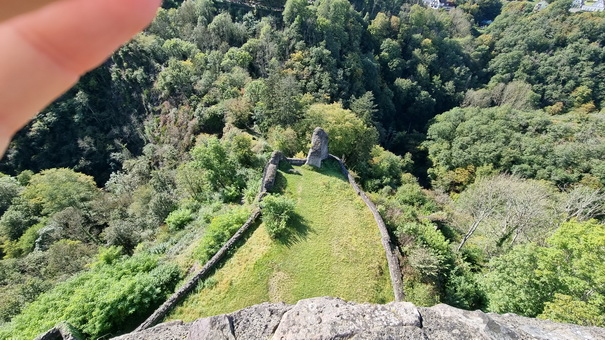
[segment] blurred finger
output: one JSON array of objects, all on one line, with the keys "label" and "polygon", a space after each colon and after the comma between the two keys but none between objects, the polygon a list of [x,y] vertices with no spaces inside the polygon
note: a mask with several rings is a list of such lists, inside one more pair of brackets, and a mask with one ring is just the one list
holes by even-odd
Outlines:
[{"label": "blurred finger", "polygon": [[35,10],[44,6],[52,2],[59,1],[57,0],[0,0],[0,22],[11,18],[15,16],[19,15]]},{"label": "blurred finger", "polygon": [[[0,134],[13,134],[24,125],[37,113],[73,85],[83,73],[99,65],[118,47],[143,28],[152,20],[161,0],[65,0],[52,3],[37,11],[15,18],[0,25],[0,46],[11,46],[0,51]],[[6,147],[6,140],[4,145],[0,144],[0,151]]]}]

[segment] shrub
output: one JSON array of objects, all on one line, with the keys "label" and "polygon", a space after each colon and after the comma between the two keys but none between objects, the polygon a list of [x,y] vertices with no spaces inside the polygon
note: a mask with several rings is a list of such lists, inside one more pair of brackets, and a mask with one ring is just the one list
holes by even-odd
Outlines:
[{"label": "shrub", "polygon": [[145,317],[171,293],[180,277],[179,271],[176,265],[160,264],[157,257],[145,253],[128,258],[122,258],[111,264],[99,262],[90,270],[58,285],[50,291],[41,295],[37,300],[26,306],[22,313],[18,315],[0,331],[0,338],[31,339],[54,326],[61,321],[66,321],[82,332],[85,337],[97,338],[111,333],[115,334],[133,327]]},{"label": "shrub", "polygon": [[19,257],[26,255],[34,250],[36,241],[38,237],[38,231],[44,227],[44,223],[39,223],[27,229],[24,234],[20,237],[18,241],[11,244],[15,247],[5,247],[6,256],[14,258]]},{"label": "shrub", "polygon": [[459,271],[453,271],[446,284],[445,301],[448,304],[462,309],[473,310],[484,308],[486,303],[484,294],[479,285],[475,276],[471,273],[467,271],[457,270]]},{"label": "shrub", "polygon": [[32,226],[38,222],[38,219],[35,215],[30,206],[23,201],[19,200],[20,201],[10,206],[6,212],[0,217],[0,234],[11,240],[18,240],[28,228]]},{"label": "shrub", "polygon": [[405,282],[404,290],[407,300],[413,303],[418,306],[432,306],[440,303],[439,294],[437,290],[432,284],[416,282]]},{"label": "shrub", "polygon": [[540,259],[543,255],[544,249],[532,243],[518,246],[500,257],[492,258],[488,265],[488,271],[481,282],[482,289],[486,292],[488,303],[488,311],[499,313],[514,313],[531,317],[535,317],[543,311],[545,302],[549,300],[557,285],[557,274],[540,271]]},{"label": "shrub", "polygon": [[546,302],[544,312],[538,316],[539,318],[546,319],[558,322],[573,323],[585,326],[590,326],[603,327],[605,324],[605,315],[602,314],[602,310],[597,306],[564,294],[555,293],[554,301],[550,302]]},{"label": "shrub", "polygon": [[101,192],[97,187],[92,177],[76,172],[70,169],[61,168],[45,170],[32,176],[28,185],[22,193],[23,198],[30,204],[41,210],[41,214],[50,216],[54,213],[61,211],[68,207],[81,208],[100,196]]},{"label": "shrub", "polygon": [[367,179],[364,184],[369,191],[377,191],[387,186],[396,187],[400,185],[402,181],[402,172],[411,170],[413,162],[409,153],[402,157],[394,154],[377,145],[372,147],[370,155],[371,157],[368,163],[367,174]]},{"label": "shrub", "polygon": [[285,156],[290,157],[301,151],[304,147],[295,130],[289,127],[287,128],[283,128],[279,126],[270,128],[268,135],[269,142],[274,149],[282,152]]},{"label": "shrub", "polygon": [[128,218],[124,219],[111,220],[108,227],[103,231],[102,235],[108,245],[122,247],[126,253],[132,253],[136,246],[143,241],[149,238],[153,231],[147,228],[145,221],[140,218]]},{"label": "shrub", "polygon": [[8,176],[3,176],[5,177],[0,177],[0,216],[9,208],[12,203],[13,199],[18,196],[22,189],[17,180],[12,177]]},{"label": "shrub", "polygon": [[395,197],[398,203],[416,208],[422,208],[428,211],[435,210],[435,205],[429,197],[423,192],[422,187],[418,184],[417,179],[410,174],[405,174],[401,175],[401,186],[397,190]]},{"label": "shrub", "polygon": [[264,198],[262,204],[262,218],[266,228],[270,236],[275,239],[283,235],[287,229],[287,223],[293,216],[295,205],[294,201],[286,197],[269,195]]},{"label": "shrub", "polygon": [[247,220],[249,215],[249,209],[243,207],[241,208],[233,209],[227,213],[214,217],[205,231],[199,246],[195,251],[196,257],[200,262],[204,263],[208,261],[237,231]]},{"label": "shrub", "polygon": [[191,210],[187,209],[179,209],[174,211],[169,214],[165,221],[168,226],[169,226],[170,230],[175,231],[183,229],[187,225],[194,220],[194,216]]},{"label": "shrub", "polygon": [[[50,246],[48,250],[44,253],[47,260],[47,265],[43,272],[46,277],[58,277],[71,275],[85,269],[86,265],[93,260],[96,253],[96,247],[82,242],[64,239],[57,242]],[[119,257],[120,248],[117,248],[118,254],[114,257]],[[109,255],[106,252],[105,256],[108,260]]]}]

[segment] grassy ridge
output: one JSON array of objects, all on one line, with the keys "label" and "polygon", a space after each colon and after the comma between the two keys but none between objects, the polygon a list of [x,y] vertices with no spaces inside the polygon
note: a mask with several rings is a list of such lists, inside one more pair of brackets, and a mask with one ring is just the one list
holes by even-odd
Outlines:
[{"label": "grassy ridge", "polygon": [[222,268],[172,313],[169,320],[179,319],[189,321],[201,317],[231,312],[252,305],[268,301],[294,303],[300,299],[318,296],[334,296],[353,301],[381,303],[392,300],[392,291],[388,277],[388,269],[378,230],[371,214],[361,199],[357,197],[334,164],[329,163],[318,172],[302,168],[292,168],[282,164],[278,177],[278,188],[296,201],[296,218],[289,226],[292,231],[288,236],[276,241],[270,239],[262,224],[247,241]]}]

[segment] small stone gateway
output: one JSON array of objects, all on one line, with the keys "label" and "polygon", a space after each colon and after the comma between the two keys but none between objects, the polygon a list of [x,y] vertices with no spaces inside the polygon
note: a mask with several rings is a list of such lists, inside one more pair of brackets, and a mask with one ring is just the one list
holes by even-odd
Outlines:
[{"label": "small stone gateway", "polygon": [[329,157],[328,145],[329,139],[328,135],[322,128],[318,127],[313,132],[311,149],[310,148],[307,160],[305,164],[320,168],[323,160]]}]

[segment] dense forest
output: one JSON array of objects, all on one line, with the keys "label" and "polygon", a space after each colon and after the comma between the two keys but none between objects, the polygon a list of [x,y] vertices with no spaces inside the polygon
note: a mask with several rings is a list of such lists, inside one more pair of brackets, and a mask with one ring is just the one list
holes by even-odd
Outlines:
[{"label": "dense forest", "polygon": [[66,319],[86,337],[96,338],[131,330],[177,287],[193,263],[205,263],[248,217],[260,183],[263,166],[273,149],[290,156],[304,157],[313,128],[320,125],[330,134],[330,152],[343,159],[380,209],[401,252],[406,299],[422,306],[442,302],[461,308],[517,314],[585,325],[605,326],[605,13],[569,13],[572,0],[556,0],[540,11],[529,1],[459,0],[451,11],[435,10],[409,0],[294,0],[247,3],[206,0],[166,1],[152,25],[45,110],[15,137],[0,164],[0,337],[31,338]]}]

